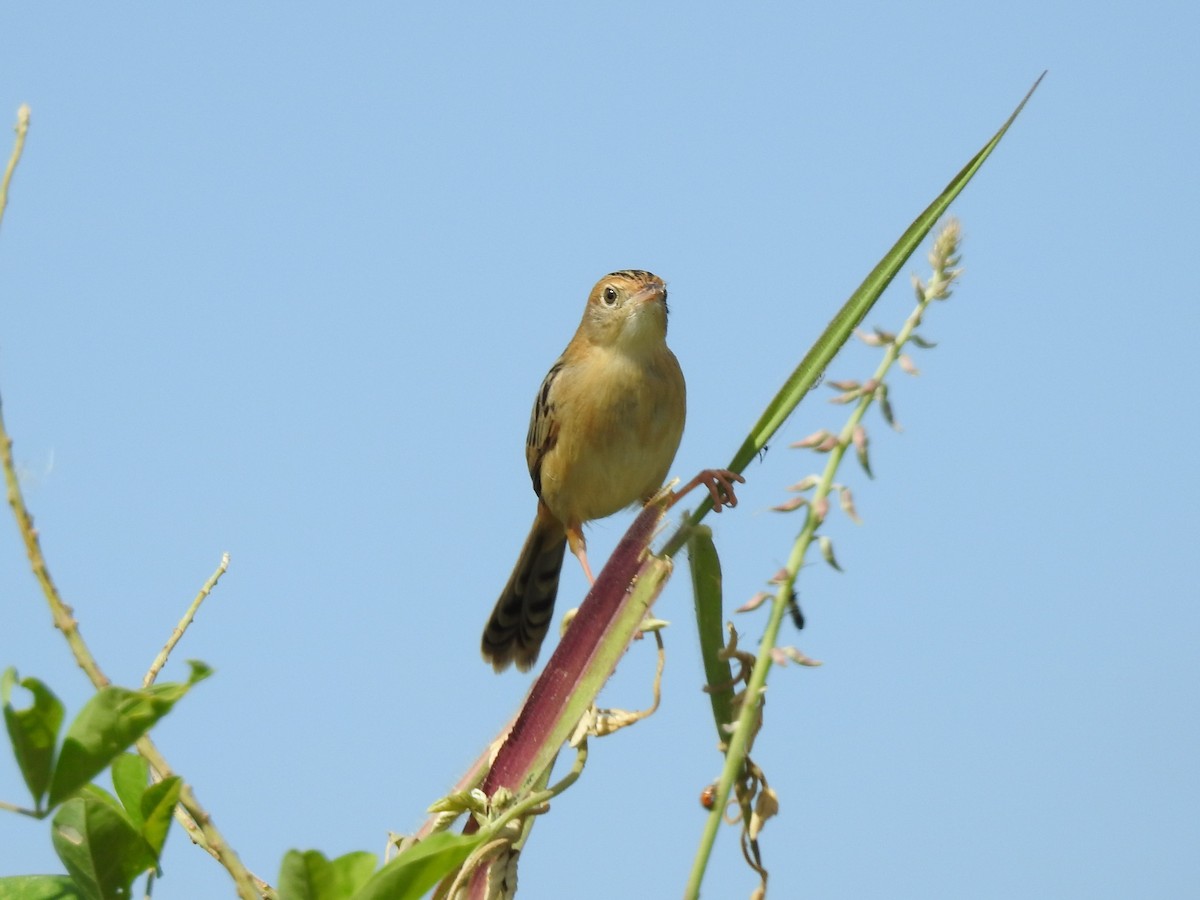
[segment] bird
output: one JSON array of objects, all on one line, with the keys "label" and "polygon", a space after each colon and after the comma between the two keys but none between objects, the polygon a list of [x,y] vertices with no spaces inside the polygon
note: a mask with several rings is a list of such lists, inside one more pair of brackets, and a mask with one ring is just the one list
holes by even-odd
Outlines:
[{"label": "bird", "polygon": [[[533,667],[550,624],[567,547],[578,559],[589,582],[594,581],[587,557],[583,525],[655,496],[663,485],[682,437],[686,415],[686,385],[680,365],[666,343],[668,312],[666,283],[659,277],[645,270],[629,269],[609,273],[592,287],[577,331],[543,380],[534,400],[526,441],[526,459],[537,501],[536,515],[517,562],[483,632],[480,651],[498,674],[513,664],[522,672]],[[701,483],[708,485],[716,509],[737,504],[730,482],[742,476],[722,470],[706,470],[675,496]]]}]

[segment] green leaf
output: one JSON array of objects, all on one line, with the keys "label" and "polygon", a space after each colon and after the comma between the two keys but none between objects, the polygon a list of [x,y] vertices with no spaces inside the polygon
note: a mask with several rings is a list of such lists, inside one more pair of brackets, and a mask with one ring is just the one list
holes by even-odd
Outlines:
[{"label": "green leaf", "polygon": [[88,895],[81,892],[69,876],[61,875],[25,875],[0,878],[0,900],[88,900]]},{"label": "green leaf", "polygon": [[99,786],[94,784],[88,784],[80,789],[78,796],[84,799],[90,799],[107,804],[116,812],[124,818],[128,818],[127,814],[115,796]]},{"label": "green leaf", "polygon": [[[190,687],[209,677],[213,674],[213,669],[202,661],[191,659],[186,661],[190,669],[187,687]],[[170,687],[170,685],[164,685],[161,687]]]},{"label": "green leaf", "polygon": [[688,558],[691,573],[698,630],[707,685],[720,688],[708,691],[720,743],[724,744],[729,736],[722,727],[734,720],[732,701],[732,671],[729,661],[720,659],[719,654],[724,647],[722,596],[722,575],[719,558],[712,537],[711,529],[706,526],[697,526],[691,533],[688,543]]},{"label": "green leaf", "polygon": [[[483,840],[482,832],[469,836],[441,832],[432,835],[407,849],[381,869],[353,896],[355,900],[418,900],[440,881],[459,867]],[[282,900],[292,899],[280,893]]]},{"label": "green leaf", "polygon": [[124,900],[129,897],[133,878],[155,865],[154,855],[131,821],[112,803],[93,796],[80,796],[65,802],[53,818],[52,838],[55,849],[67,871],[85,896],[99,900]]},{"label": "green leaf", "polygon": [[347,900],[367,881],[375,870],[378,861],[374,854],[364,851],[352,852],[330,861],[320,851],[312,850],[303,852],[292,850],[286,854],[281,867],[278,891],[281,900]]},{"label": "green leaf", "polygon": [[122,753],[112,762],[112,777],[114,788],[130,819],[140,828],[143,824],[142,801],[149,782],[149,765],[143,757],[132,753]]},{"label": "green leaf", "polygon": [[175,807],[178,802],[183,785],[182,779],[178,776],[172,776],[150,786],[142,796],[139,814],[140,822],[140,831],[157,860],[161,858],[161,852],[168,833]]},{"label": "green leaf", "polygon": [[52,807],[63,801],[98,774],[121,753],[149,730],[197,682],[210,675],[210,670],[202,664],[191,663],[193,672],[187,683],[164,683],[141,691],[112,686],[101,689],[87,703],[67,731],[54,771],[50,788],[49,803]]},{"label": "green leaf", "polygon": [[[50,782],[57,736],[64,718],[64,708],[54,694],[40,680],[30,677],[18,681],[16,670],[10,667],[0,676],[0,700],[3,704],[5,723],[19,768],[39,810]],[[33,705],[26,709],[16,710],[11,705],[12,688],[18,684],[33,694]]]},{"label": "green leaf", "polygon": [[[734,472],[742,472],[757,453],[761,451],[805,395],[816,383],[838,351],[860,323],[907,260],[992,153],[1041,82],[1043,73],[1008,119],[994,135],[951,180],[943,190],[911,224],[852,294],[767,407],[728,466]],[[692,520],[696,523],[711,504],[711,499],[700,506]]]}]

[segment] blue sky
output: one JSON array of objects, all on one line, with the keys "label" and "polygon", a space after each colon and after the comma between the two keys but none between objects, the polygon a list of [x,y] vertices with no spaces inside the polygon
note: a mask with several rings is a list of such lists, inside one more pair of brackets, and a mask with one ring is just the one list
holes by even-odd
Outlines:
[{"label": "blue sky", "polygon": [[[901,436],[872,419],[874,482],[846,469],[864,525],[830,519],[844,575],[813,564],[800,579],[807,630],[786,636],[825,667],[775,671],[756,756],[782,801],[761,842],[775,897],[1181,897],[1200,881],[1198,595],[1194,571],[1196,406],[1187,364],[1200,323],[1195,296],[1197,13],[1193,4],[920,4],[591,5],[584,7],[225,4],[112,9],[24,4],[0,12],[0,122],[29,102],[35,121],[0,236],[0,384],[6,420],[53,573],[109,676],[136,684],[197,589],[227,550],[233,563],[166,672],[197,656],[217,669],[155,733],[250,868],[272,881],[288,847],[382,851],[388,831],[412,831],[520,702],[528,676],[495,676],[478,657],[478,636],[534,514],[522,445],[536,385],[574,331],[589,287],[611,269],[650,268],[671,284],[671,343],[689,379],[689,421],[673,474],[726,463],[764,404],[861,277],[1048,69],[1041,90],[960,202],[966,272],[954,300],[932,311],[923,332],[938,343],[892,390]],[[703,824],[696,796],[718,772],[685,578],[674,579],[656,609],[671,625],[662,711],[636,728],[595,744],[586,774],[536,829],[521,866],[522,897],[678,896]],[[712,518],[731,607],[757,591],[784,560],[800,519],[767,512],[816,463],[787,444],[846,415],[814,394],[748,474],[741,507]],[[89,693],[46,613],[12,527],[0,532],[0,663],[49,682],[74,712]],[[155,897],[202,898],[230,894],[226,874],[175,832]],[[0,815],[3,874],[57,870],[45,825]],[[730,828],[720,836],[704,896],[747,896],[754,884]],[[645,706],[653,660],[638,644],[601,697],[606,706]],[[592,560],[602,561],[630,518],[625,513],[590,528]],[[911,307],[906,278],[868,321],[895,327]],[[831,367],[830,378],[866,377],[877,354],[857,347]],[[0,762],[0,799],[23,798],[15,765]],[[559,607],[583,595],[583,575],[568,565]],[[760,632],[763,613],[738,619],[747,641]]]}]

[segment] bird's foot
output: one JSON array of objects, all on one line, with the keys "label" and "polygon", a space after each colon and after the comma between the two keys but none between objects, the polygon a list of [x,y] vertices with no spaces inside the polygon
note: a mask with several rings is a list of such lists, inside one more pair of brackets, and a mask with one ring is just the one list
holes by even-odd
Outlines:
[{"label": "bird's foot", "polygon": [[734,488],[734,482],[745,483],[744,477],[737,473],[724,469],[705,469],[673,495],[672,505],[691,490],[702,485],[708,489],[712,501],[714,512],[721,512],[725,506],[735,507],[738,503]]}]

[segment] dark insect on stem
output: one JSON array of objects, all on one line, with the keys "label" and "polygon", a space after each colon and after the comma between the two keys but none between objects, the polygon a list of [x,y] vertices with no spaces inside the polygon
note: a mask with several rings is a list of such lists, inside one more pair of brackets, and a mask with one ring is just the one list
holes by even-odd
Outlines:
[{"label": "dark insect on stem", "polygon": [[797,630],[802,630],[805,625],[805,619],[798,602],[798,593],[793,589],[790,594],[788,602],[788,610]]}]

